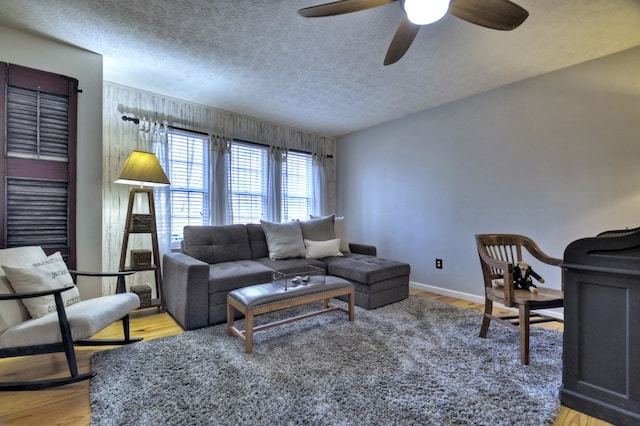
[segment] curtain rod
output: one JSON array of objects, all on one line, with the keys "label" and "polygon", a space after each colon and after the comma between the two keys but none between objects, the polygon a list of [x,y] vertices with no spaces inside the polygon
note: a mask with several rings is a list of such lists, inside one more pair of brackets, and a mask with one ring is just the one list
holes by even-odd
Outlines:
[{"label": "curtain rod", "polygon": [[[189,132],[205,136],[208,136],[208,134],[204,132],[187,129],[169,125],[165,126],[170,129],[187,132]],[[135,124],[139,124],[140,120],[140,119],[134,117],[130,117],[123,115],[122,118],[123,121],[130,121],[134,123]]]},{"label": "curtain rod", "polygon": [[[265,143],[247,141],[245,140],[234,138],[234,141],[243,143],[261,146],[266,147],[270,147],[270,145]],[[291,152],[314,155],[312,152],[305,151],[303,150],[293,149],[289,149],[287,150]],[[332,159],[334,155],[326,155],[326,158],[328,158]]]},{"label": "curtain rod", "polygon": [[[208,136],[208,134],[204,132],[187,129],[182,128],[174,126],[166,125],[167,128],[180,131],[189,132],[205,136]],[[268,147],[271,146],[265,143],[254,142],[233,138],[234,141],[245,143],[252,144],[260,146]],[[140,120],[134,117],[129,117],[124,115],[121,117],[123,121],[130,121],[135,124],[139,124]],[[313,153],[307,151],[292,149],[288,150],[290,151],[298,153],[310,154],[313,155]],[[334,155],[328,155],[325,157],[332,159]]]}]

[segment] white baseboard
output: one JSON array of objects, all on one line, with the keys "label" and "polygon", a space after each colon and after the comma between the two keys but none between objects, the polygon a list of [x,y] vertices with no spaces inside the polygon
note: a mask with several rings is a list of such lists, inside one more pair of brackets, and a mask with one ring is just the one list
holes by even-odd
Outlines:
[{"label": "white baseboard", "polygon": [[[468,293],[461,292],[431,285],[410,281],[409,286],[411,288],[436,294],[460,299],[484,305],[484,297]],[[564,321],[564,314],[562,308],[559,309],[554,309],[540,310],[539,312],[543,314]],[[505,308],[511,310],[518,311],[512,308]]]},{"label": "white baseboard", "polygon": [[445,296],[452,297],[477,303],[484,304],[484,297],[471,294],[448,289],[440,287],[436,287],[431,285],[419,283],[411,281],[410,284],[410,288],[429,292]]}]

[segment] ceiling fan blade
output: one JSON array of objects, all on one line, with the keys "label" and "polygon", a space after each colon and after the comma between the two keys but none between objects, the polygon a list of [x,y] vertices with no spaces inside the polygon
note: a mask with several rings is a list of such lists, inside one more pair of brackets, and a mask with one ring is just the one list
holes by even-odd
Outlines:
[{"label": "ceiling fan blade", "polygon": [[320,17],[331,16],[355,12],[384,5],[394,2],[398,0],[342,0],[305,8],[298,10],[299,14],[305,17]]},{"label": "ceiling fan blade", "polygon": [[528,11],[516,4],[508,0],[452,0],[449,9],[449,13],[468,22],[488,28],[493,29],[506,31],[515,29],[525,21],[529,15]]},{"label": "ceiling fan blade", "polygon": [[394,63],[401,59],[411,45],[417,34],[420,28],[420,25],[413,24],[405,15],[391,42],[384,61],[384,66],[389,65]]}]

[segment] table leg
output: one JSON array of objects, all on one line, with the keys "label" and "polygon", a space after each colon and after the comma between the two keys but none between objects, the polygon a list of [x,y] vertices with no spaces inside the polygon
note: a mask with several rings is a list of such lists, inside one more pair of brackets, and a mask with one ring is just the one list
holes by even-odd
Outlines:
[{"label": "table leg", "polygon": [[252,312],[247,312],[245,319],[245,349],[246,353],[251,353],[253,345],[253,331],[254,323],[253,325],[254,320]]},{"label": "table leg", "polygon": [[352,292],[349,295],[348,300],[349,298],[349,321],[354,321],[354,314],[355,308],[354,304],[355,294],[356,293]]},{"label": "table leg", "polygon": [[227,302],[227,331],[228,335],[233,335],[232,328],[234,324],[234,310],[231,304]]}]

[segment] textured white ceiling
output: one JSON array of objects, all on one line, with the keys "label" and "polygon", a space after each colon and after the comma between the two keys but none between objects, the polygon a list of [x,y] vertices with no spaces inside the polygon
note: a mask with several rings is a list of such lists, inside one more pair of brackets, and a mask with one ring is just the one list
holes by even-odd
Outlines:
[{"label": "textured white ceiling", "polygon": [[509,32],[490,30],[462,21],[450,15],[435,24],[423,27],[405,57],[393,65],[384,67],[382,63],[388,46],[403,15],[398,3],[341,16],[307,19],[296,14],[298,9],[327,2],[317,0],[0,0],[0,24],[65,42],[104,55],[104,80],[247,115],[325,135],[338,136],[412,113],[528,78],[640,45],[640,0],[514,0],[531,14],[521,27]]}]

